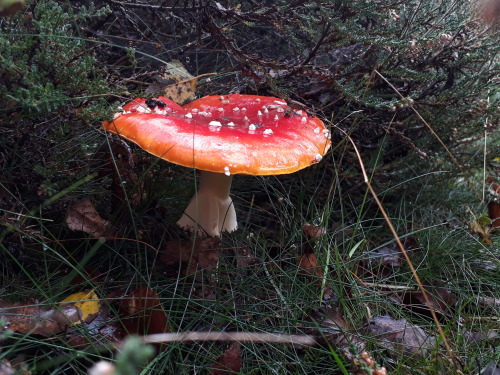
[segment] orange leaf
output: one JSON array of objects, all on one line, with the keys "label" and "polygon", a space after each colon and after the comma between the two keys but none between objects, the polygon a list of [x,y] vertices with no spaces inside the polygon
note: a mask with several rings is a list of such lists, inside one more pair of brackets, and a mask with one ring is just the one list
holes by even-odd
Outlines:
[{"label": "orange leaf", "polygon": [[133,290],[129,297],[123,300],[121,304],[121,311],[124,316],[123,322],[129,333],[142,335],[144,334],[163,333],[171,331],[167,321],[167,316],[155,291],[145,286],[139,286]]}]

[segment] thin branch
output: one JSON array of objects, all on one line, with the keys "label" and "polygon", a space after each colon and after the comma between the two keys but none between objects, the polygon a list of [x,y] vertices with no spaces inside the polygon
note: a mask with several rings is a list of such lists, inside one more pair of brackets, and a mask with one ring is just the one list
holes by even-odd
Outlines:
[{"label": "thin branch", "polygon": [[173,11],[197,11],[201,9],[201,6],[196,7],[170,7],[161,5],[157,5],[142,3],[136,3],[124,2],[116,0],[111,0],[110,2],[117,5],[132,8],[146,9],[153,10]]},{"label": "thin branch", "polygon": [[220,332],[209,331],[205,332],[195,332],[173,333],[154,334],[143,336],[140,340],[146,344],[178,342],[211,341],[231,341],[242,342],[269,343],[294,344],[309,346],[314,346],[318,345],[315,337],[308,335],[294,335],[267,333],[239,332]]},{"label": "thin branch", "polygon": [[300,68],[307,64],[317,53],[326,36],[327,36],[330,30],[331,26],[331,24],[327,22],[323,29],[321,34],[316,44],[307,57],[298,67],[299,68]]}]

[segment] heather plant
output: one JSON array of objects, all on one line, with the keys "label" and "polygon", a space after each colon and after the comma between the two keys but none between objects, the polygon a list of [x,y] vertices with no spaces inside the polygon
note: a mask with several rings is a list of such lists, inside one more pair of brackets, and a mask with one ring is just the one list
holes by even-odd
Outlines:
[{"label": "heather plant", "polygon": [[16,179],[26,179],[30,183],[22,185],[32,201],[37,196],[46,198],[58,192],[68,185],[68,176],[73,175],[73,182],[84,176],[89,172],[81,157],[95,149],[97,144],[92,138],[88,126],[99,115],[107,111],[106,99],[110,93],[104,70],[95,58],[95,43],[90,43],[81,31],[82,25],[94,19],[99,19],[110,12],[107,8],[96,9],[92,6],[73,10],[70,6],[52,1],[35,1],[29,3],[26,9],[14,16],[0,19],[0,112],[3,135],[0,141],[0,153],[4,170],[3,177],[11,176],[1,182],[7,185]]},{"label": "heather plant", "polygon": [[96,62],[94,48],[80,33],[80,26],[92,18],[103,17],[110,9],[102,8],[97,12],[92,6],[88,9],[83,7],[77,11],[52,1],[40,1],[31,3],[23,15],[2,20],[0,32],[1,37],[0,45],[2,82],[0,86],[1,103],[4,115],[15,113],[41,116],[54,112],[63,106],[68,109],[79,108],[83,100],[93,100],[107,92],[107,86]]}]

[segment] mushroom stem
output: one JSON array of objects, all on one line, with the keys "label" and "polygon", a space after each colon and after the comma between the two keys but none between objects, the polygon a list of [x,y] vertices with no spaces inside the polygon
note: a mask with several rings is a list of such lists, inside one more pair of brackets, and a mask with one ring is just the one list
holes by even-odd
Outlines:
[{"label": "mushroom stem", "polygon": [[223,230],[231,232],[237,229],[237,223],[235,210],[232,200],[229,195],[232,180],[232,176],[228,176],[224,174],[206,171],[201,171],[199,188],[197,193],[191,200],[184,213],[177,223],[181,228],[188,229],[193,232],[195,231],[199,234],[207,233],[210,236],[220,236]]}]

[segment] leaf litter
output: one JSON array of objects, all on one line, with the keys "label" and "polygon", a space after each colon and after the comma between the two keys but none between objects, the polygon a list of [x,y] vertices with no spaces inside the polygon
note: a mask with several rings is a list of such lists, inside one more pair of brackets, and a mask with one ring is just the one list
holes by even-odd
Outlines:
[{"label": "leaf litter", "polygon": [[176,60],[173,60],[165,65],[165,71],[160,75],[156,77],[156,82],[150,83],[144,92],[148,95],[162,94],[180,105],[184,104],[195,99],[196,93],[196,87],[199,79],[206,76],[214,75],[214,73],[203,74],[196,77],[190,74],[180,61]]},{"label": "leaf litter", "polygon": [[117,229],[113,227],[110,223],[102,218],[97,212],[89,198],[85,198],[74,202],[68,207],[66,219],[66,223],[69,229],[75,231],[81,231],[95,238],[110,237],[116,236],[117,232]]},{"label": "leaf litter", "polygon": [[216,359],[215,363],[209,371],[209,374],[216,375],[224,375],[230,373],[237,373],[241,371],[242,365],[241,344],[238,342],[233,342],[225,351],[223,354]]},{"label": "leaf litter", "polygon": [[100,309],[100,302],[96,294],[92,291],[86,291],[73,294],[67,297],[56,306],[50,307],[40,303],[35,300],[29,300],[24,303],[18,302],[11,303],[0,300],[0,320],[7,322],[5,328],[11,331],[19,333],[38,335],[48,337],[58,334],[66,330],[69,326],[79,324],[92,322],[98,314]]},{"label": "leaf litter", "polygon": [[72,294],[53,307],[49,307],[35,300],[30,300],[23,302],[14,302],[0,301],[0,320],[6,322],[2,330],[25,334],[52,337],[63,333],[68,345],[77,348],[84,348],[98,343],[102,345],[112,344],[117,346],[128,334],[150,334],[170,332],[167,315],[156,292],[151,288],[144,286],[137,286],[127,296],[120,292],[116,292],[103,299],[99,299],[94,291],[84,291]]},{"label": "leaf litter", "polygon": [[373,318],[364,328],[364,332],[371,335],[380,345],[391,351],[391,353],[400,354],[404,356],[411,356],[415,355],[426,356],[435,348],[437,342],[435,337],[426,333],[423,329],[410,323],[405,319],[396,320],[389,316],[378,316]]}]

